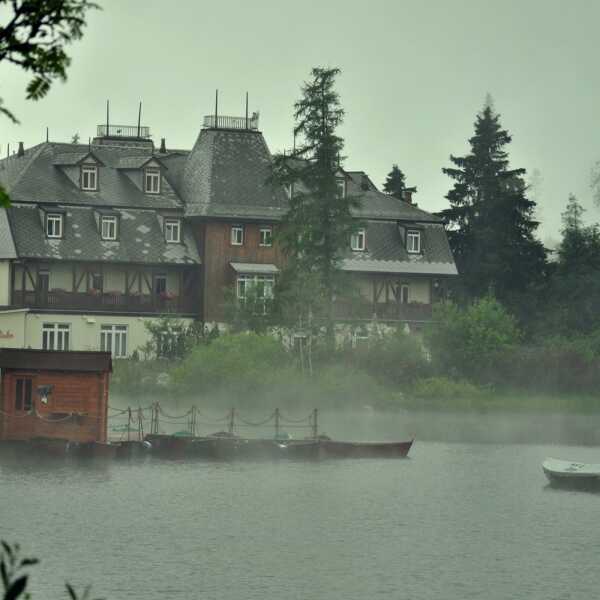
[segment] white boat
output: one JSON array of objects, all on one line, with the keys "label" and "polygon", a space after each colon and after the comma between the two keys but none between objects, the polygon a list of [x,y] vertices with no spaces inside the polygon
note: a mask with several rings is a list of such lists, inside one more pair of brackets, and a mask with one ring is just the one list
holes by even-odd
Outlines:
[{"label": "white boat", "polygon": [[600,464],[581,463],[556,459],[552,458],[548,458],[542,464],[543,471],[552,484],[569,487],[596,487],[600,489]]}]

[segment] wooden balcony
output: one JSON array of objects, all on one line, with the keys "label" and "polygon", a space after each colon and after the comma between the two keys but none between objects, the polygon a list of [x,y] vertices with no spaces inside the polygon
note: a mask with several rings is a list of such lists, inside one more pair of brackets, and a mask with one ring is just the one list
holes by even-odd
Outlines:
[{"label": "wooden balcony", "polygon": [[147,294],[141,295],[118,293],[85,293],[52,290],[47,292],[23,291],[13,291],[13,306],[18,307],[58,310],[73,310],[77,311],[146,314],[161,314],[166,313],[189,314],[196,314],[199,310],[199,304],[196,298],[189,296],[171,298]]},{"label": "wooden balcony", "polygon": [[384,321],[417,322],[423,322],[432,320],[432,305],[419,303],[400,303],[394,302],[384,303],[350,302],[338,300],[334,305],[334,315],[336,319],[343,320],[369,320],[375,317],[379,320]]}]

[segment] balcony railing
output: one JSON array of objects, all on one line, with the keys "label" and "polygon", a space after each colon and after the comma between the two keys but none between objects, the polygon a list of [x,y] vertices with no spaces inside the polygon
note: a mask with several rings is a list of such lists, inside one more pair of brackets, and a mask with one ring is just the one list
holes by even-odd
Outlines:
[{"label": "balcony railing", "polygon": [[380,320],[418,322],[431,320],[432,316],[432,305],[419,303],[379,303],[375,304],[367,302],[347,302],[339,300],[334,305],[334,315],[336,319],[344,320],[361,319],[371,319],[375,316]]},{"label": "balcony railing", "polygon": [[96,294],[62,291],[55,291],[44,292],[18,291],[13,291],[13,305],[19,307],[25,307],[47,309],[118,312],[146,314],[174,313],[193,314],[198,312],[199,306],[195,298],[187,296],[171,298],[148,294],[142,295],[127,295],[123,293],[100,293]]},{"label": "balcony railing", "polygon": [[147,126],[133,126],[121,125],[103,124],[97,126],[97,137],[113,137],[136,138],[150,138],[150,128]]},{"label": "balcony railing", "polygon": [[255,114],[248,118],[244,117],[223,116],[219,115],[215,119],[215,115],[205,116],[203,126],[206,128],[225,129],[244,130],[258,130],[259,116]]}]

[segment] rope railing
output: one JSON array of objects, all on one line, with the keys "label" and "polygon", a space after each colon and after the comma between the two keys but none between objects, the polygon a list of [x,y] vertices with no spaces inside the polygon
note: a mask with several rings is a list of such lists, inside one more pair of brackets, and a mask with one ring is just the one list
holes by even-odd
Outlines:
[{"label": "rope railing", "polygon": [[[127,419],[128,424],[132,432],[137,430],[131,426],[136,421],[140,440],[143,436],[143,421],[150,421],[149,433],[154,434],[165,431],[161,424],[180,426],[185,426],[192,436],[196,436],[197,426],[212,427],[225,427],[232,435],[236,429],[255,428],[263,427],[274,421],[275,436],[279,437],[283,429],[310,429],[316,439],[318,432],[318,410],[314,409],[309,415],[301,418],[293,418],[282,415],[279,409],[275,409],[267,418],[255,421],[242,417],[236,409],[230,409],[224,417],[210,417],[201,412],[198,407],[193,406],[183,413],[178,415],[173,414],[164,410],[158,401],[147,407],[119,409],[108,406],[116,414],[108,415],[109,420]],[[144,414],[144,410],[150,410],[151,414],[148,418]],[[205,417],[199,419],[198,416]]]}]

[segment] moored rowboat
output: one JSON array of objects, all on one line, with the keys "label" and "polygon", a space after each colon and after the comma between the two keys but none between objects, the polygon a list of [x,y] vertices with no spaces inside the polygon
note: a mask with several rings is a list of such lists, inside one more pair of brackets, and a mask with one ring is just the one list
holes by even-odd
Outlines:
[{"label": "moored rowboat", "polygon": [[600,489],[600,464],[581,463],[549,458],[542,463],[542,468],[546,476],[552,485],[563,487],[596,488]]},{"label": "moored rowboat", "polygon": [[413,444],[414,440],[403,442],[349,442],[329,440],[319,440],[319,455],[324,458],[405,458]]}]

